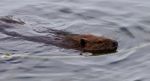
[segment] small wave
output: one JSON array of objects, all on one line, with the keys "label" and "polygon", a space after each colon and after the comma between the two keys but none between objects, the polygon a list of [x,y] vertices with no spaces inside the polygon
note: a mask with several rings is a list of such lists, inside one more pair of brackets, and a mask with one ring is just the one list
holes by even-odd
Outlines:
[{"label": "small wave", "polygon": [[136,38],[135,37],[131,31],[127,28],[125,27],[121,27],[120,30],[130,37],[132,38]]}]

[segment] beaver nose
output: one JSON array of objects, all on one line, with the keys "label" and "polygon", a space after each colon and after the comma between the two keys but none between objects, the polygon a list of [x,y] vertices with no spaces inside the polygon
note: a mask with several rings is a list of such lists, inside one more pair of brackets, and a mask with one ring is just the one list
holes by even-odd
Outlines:
[{"label": "beaver nose", "polygon": [[113,41],[113,47],[118,47],[118,42],[117,41]]}]

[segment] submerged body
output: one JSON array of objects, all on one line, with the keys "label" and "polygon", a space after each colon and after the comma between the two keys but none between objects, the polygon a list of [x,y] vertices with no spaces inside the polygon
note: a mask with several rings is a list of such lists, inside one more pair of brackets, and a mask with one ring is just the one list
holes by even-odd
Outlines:
[{"label": "submerged body", "polygon": [[[11,31],[7,31],[6,29],[8,28],[12,28],[15,26],[11,24],[20,24],[19,21],[16,21],[12,19],[7,19],[7,21],[3,18],[4,19],[0,19],[0,32],[5,34],[11,36],[26,40],[30,41],[43,43],[47,44],[51,44],[59,47],[70,49],[74,49],[79,50],[83,52],[98,53],[107,53],[116,52],[118,45],[117,41],[104,37],[101,37],[88,34],[82,34],[84,35],[78,34],[74,34],[67,32],[59,30],[49,29],[46,30],[48,31],[43,31],[44,34],[44,32],[48,32],[53,35],[49,36],[33,36],[23,35],[19,33]],[[7,22],[8,20],[10,22]],[[40,33],[42,33],[41,31]],[[22,21],[21,22],[22,24]]]}]

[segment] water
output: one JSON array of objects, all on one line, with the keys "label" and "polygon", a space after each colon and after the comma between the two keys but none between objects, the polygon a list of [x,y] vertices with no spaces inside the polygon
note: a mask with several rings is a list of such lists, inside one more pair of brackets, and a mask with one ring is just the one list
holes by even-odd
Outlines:
[{"label": "water", "polygon": [[10,37],[4,34],[0,33],[0,51],[1,55],[6,52],[14,54],[14,58],[10,58],[9,56],[5,59],[1,58],[0,63],[0,81],[149,81],[150,79],[149,71],[150,65],[150,54],[149,56],[150,48],[150,27],[149,29],[150,21],[150,0],[1,0],[0,5],[0,16],[12,15],[26,22],[25,26],[21,28],[17,25],[15,29],[8,29],[8,31],[13,31],[18,32],[24,35],[46,35],[49,33],[38,33],[34,30],[45,30],[45,28],[52,28],[60,30],[64,30],[69,31],[75,33],[89,33],[101,36],[101,35],[117,40],[119,44],[118,52],[106,55],[94,56],[80,56],[78,51],[65,49],[50,45],[23,40],[17,39],[13,37]]}]

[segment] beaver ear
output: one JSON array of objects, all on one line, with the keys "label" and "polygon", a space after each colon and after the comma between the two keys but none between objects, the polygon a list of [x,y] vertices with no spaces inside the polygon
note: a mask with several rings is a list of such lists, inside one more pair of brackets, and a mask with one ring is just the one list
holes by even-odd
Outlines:
[{"label": "beaver ear", "polygon": [[86,43],[87,43],[86,39],[80,39],[80,45],[81,47],[85,47]]}]

